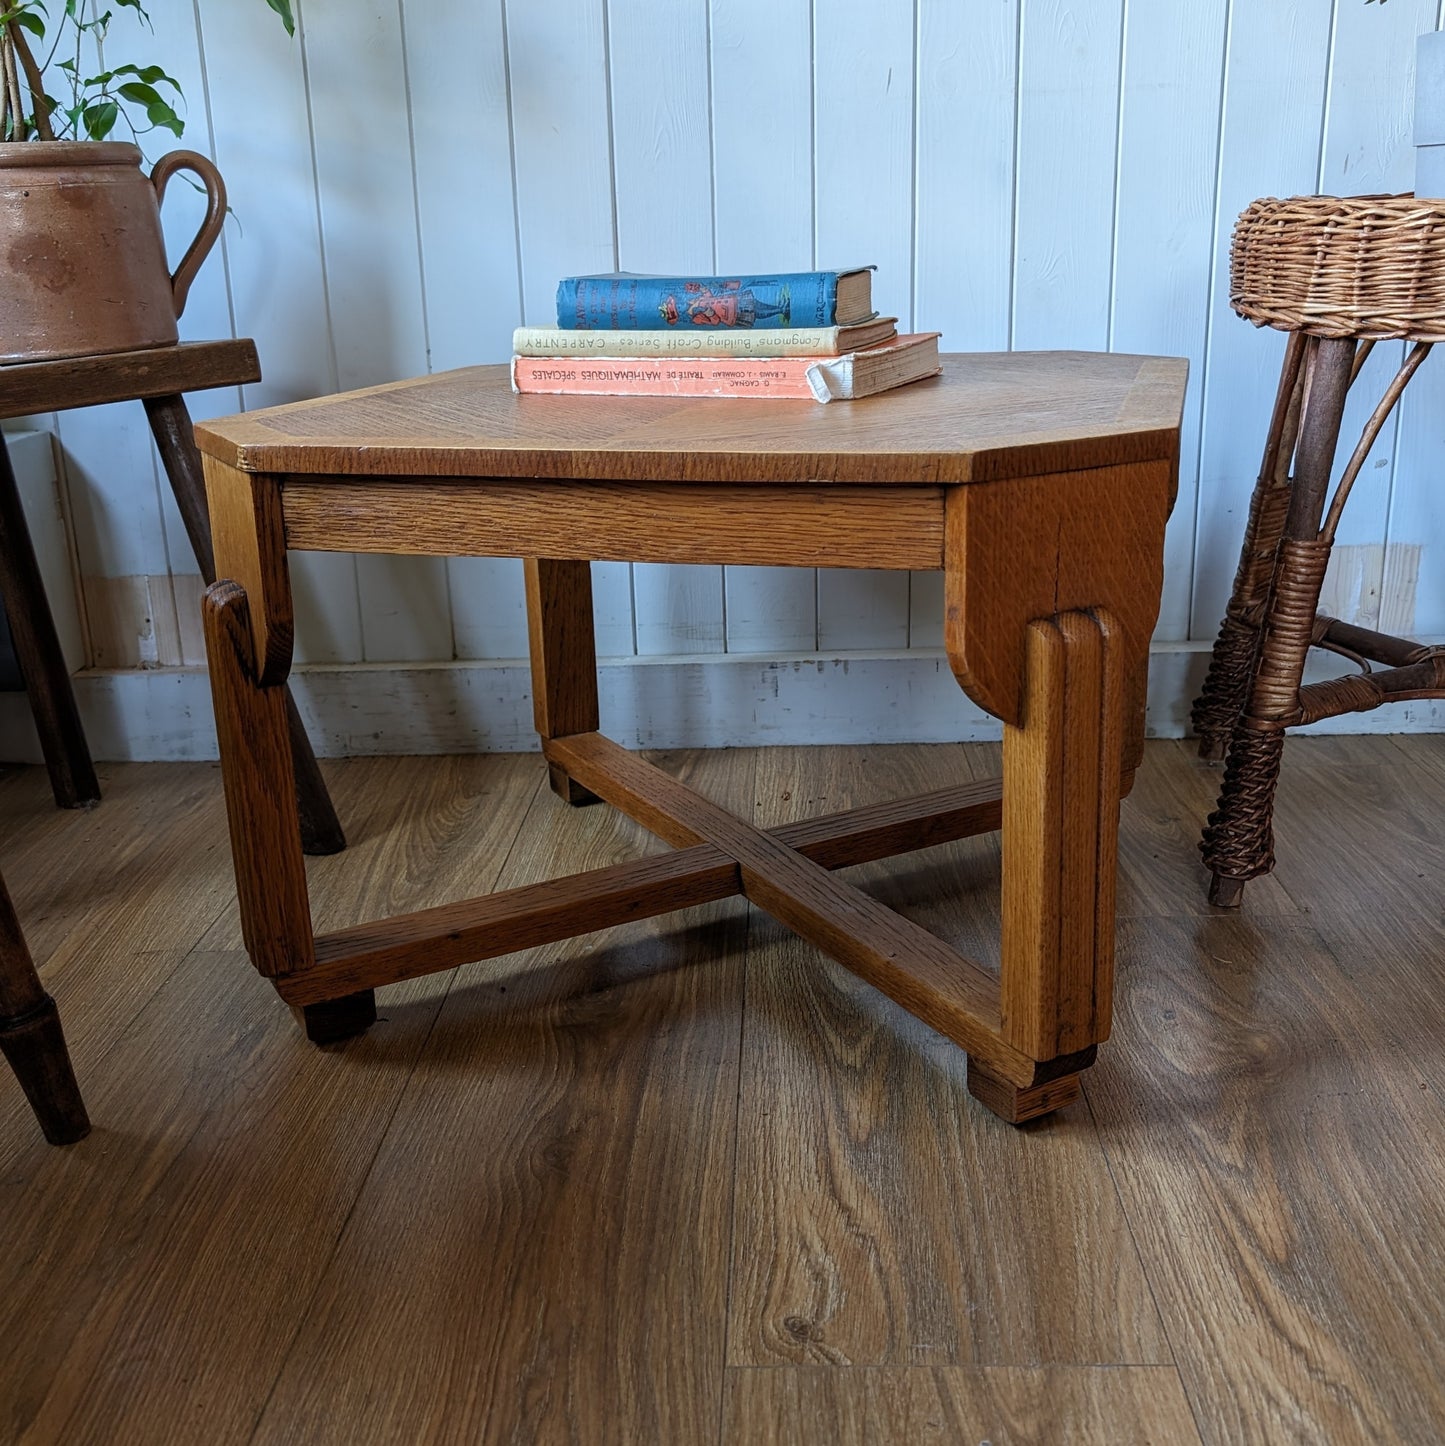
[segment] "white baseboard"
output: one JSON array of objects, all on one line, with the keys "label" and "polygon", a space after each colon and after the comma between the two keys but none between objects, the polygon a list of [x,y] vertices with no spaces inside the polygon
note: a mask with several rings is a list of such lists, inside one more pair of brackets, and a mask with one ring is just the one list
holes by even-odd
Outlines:
[{"label": "white baseboard", "polygon": [[[941,652],[922,650],[900,655],[858,654],[834,658],[774,658],[736,655],[603,661],[599,671],[603,731],[627,746],[653,748],[801,744],[977,741],[998,738],[1001,727],[963,697]],[[293,673],[294,693],[321,756],[529,751],[536,748],[527,665],[517,662],[316,666]],[[74,682],[92,751],[98,760],[200,760],[217,756],[207,676],[197,668],[81,672]],[[1201,644],[1156,645],[1151,662],[1149,732],[1156,736],[1182,736],[1208,657]],[[1389,733],[1445,730],[1445,703],[1424,700],[1330,720],[1315,731]],[[0,695],[0,758],[40,762],[38,741],[23,694]],[[1332,671],[1322,659],[1320,677]]]}]

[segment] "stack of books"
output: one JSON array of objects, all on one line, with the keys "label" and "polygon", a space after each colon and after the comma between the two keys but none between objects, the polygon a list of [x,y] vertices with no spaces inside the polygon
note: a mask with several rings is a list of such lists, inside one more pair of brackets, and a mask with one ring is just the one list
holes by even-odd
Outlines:
[{"label": "stack of books", "polygon": [[938,333],[897,334],[896,317],[879,317],[872,307],[872,267],[845,270],[730,277],[658,277],[618,274],[567,278],[557,288],[557,327],[521,327],[514,334],[513,387],[518,393],[666,396],[794,398],[822,402],[863,397],[938,374]]}]

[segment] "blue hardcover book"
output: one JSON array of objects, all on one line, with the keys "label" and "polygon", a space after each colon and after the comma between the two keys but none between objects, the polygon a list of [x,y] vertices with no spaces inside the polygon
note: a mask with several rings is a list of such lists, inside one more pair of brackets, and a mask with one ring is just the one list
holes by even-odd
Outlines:
[{"label": "blue hardcover book", "polygon": [[752,276],[659,277],[624,273],[568,278],[558,284],[557,317],[560,328],[590,330],[655,330],[695,328],[759,329],[846,326],[868,320],[875,315],[871,299],[871,268]]}]

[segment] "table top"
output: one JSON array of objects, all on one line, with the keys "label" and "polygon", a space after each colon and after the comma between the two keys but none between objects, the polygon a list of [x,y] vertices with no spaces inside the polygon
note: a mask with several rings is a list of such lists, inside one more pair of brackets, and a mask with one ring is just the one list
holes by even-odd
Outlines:
[{"label": "table top", "polygon": [[945,354],[942,375],[859,401],[820,404],[778,400],[514,395],[507,365],[475,367],[200,423],[197,442],[211,456],[248,472],[392,478],[514,478],[733,483],[960,483],[1174,458],[1187,373],[1184,359],[1074,352]]}]

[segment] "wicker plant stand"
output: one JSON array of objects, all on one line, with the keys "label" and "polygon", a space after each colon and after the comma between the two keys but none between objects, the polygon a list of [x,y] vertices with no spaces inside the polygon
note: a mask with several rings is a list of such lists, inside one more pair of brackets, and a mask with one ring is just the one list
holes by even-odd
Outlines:
[{"label": "wicker plant stand", "polygon": [[[1201,850],[1212,875],[1210,903],[1238,906],[1246,882],[1273,868],[1272,811],[1286,729],[1400,699],[1445,696],[1445,651],[1361,628],[1318,613],[1319,594],[1344,505],[1379,432],[1435,341],[1445,340],[1445,202],[1407,197],[1312,197],[1258,200],[1243,213],[1233,234],[1230,301],[1241,317],[1291,333],[1232,593],[1193,718],[1203,758],[1227,758],[1220,800],[1204,831]],[[1333,492],[1328,494],[1347,394],[1376,341],[1399,338],[1414,343],[1366,424]],[[1324,648],[1356,663],[1359,672],[1307,686],[1301,680],[1310,647]]]}]

